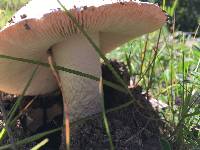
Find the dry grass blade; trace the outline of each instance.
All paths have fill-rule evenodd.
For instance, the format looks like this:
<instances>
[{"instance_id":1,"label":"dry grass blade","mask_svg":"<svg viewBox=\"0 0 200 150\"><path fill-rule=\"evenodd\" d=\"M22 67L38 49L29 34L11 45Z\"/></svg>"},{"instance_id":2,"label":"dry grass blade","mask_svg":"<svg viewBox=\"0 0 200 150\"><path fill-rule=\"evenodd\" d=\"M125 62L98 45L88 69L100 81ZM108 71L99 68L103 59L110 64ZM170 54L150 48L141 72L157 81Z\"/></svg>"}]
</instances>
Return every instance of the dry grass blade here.
<instances>
[{"instance_id":1,"label":"dry grass blade","mask_svg":"<svg viewBox=\"0 0 200 150\"><path fill-rule=\"evenodd\" d=\"M36 96L25 106L19 113L10 123L11 126L16 122L19 117L25 113L26 113L26 112L31 105L34 101L35 100L37 99L37 96Z\"/></svg>"},{"instance_id":2,"label":"dry grass blade","mask_svg":"<svg viewBox=\"0 0 200 150\"><path fill-rule=\"evenodd\" d=\"M69 111L67 103L67 101L66 97L63 96L64 110L64 115L65 131L66 140L65 142L67 147L65 148L68 150L70 149L70 124ZM54 66L55 66L55 62L53 60L53 55L51 49L49 49L47 53L48 55L48 62L50 66L50 68L52 72L52 73L54 76L61 91L63 94L63 88L61 82L60 77L57 71Z\"/></svg>"}]
</instances>

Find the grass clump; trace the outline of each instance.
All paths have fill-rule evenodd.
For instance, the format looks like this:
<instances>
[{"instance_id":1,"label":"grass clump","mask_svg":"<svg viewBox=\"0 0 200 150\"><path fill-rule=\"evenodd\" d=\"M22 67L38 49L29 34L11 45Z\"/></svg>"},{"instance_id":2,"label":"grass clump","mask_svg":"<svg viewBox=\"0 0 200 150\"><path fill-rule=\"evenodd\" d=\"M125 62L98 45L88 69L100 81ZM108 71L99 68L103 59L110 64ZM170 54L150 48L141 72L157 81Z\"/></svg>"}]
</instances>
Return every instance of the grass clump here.
<instances>
[{"instance_id":1,"label":"grass clump","mask_svg":"<svg viewBox=\"0 0 200 150\"><path fill-rule=\"evenodd\" d=\"M159 35L159 32L155 32L137 39L126 44L108 55L109 58L118 59L126 62L130 72L134 78L134 82L141 85L157 99L168 104L170 106L164 111L160 112L167 123L173 130L166 129L165 131L170 131L163 134L174 147L176 149L190 149L199 147L200 139L199 127L200 123L200 110L199 112L200 105L199 101L200 93L199 79L200 67L199 65L200 61L200 50L199 52L200 45L195 36L189 36L183 32L175 31L172 33L168 32L168 28L167 26L162 29L159 45L159 51L155 53L156 42L155 44L156 39ZM151 64L154 60L154 66ZM200 32L197 29L196 32Z\"/></svg>"}]
</instances>

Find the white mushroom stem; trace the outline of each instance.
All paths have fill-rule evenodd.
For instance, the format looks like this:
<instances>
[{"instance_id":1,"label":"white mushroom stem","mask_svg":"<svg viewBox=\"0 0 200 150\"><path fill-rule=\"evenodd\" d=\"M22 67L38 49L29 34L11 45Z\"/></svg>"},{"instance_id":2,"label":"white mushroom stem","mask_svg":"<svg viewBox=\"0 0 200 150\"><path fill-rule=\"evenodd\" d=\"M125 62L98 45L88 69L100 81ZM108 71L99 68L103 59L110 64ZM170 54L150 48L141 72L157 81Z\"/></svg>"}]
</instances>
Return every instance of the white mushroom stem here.
<instances>
[{"instance_id":1,"label":"white mushroom stem","mask_svg":"<svg viewBox=\"0 0 200 150\"><path fill-rule=\"evenodd\" d=\"M76 75L70 73L59 71L59 74L63 90L63 100L67 101L70 118L70 123L80 119L97 113L101 111L100 99L99 88L99 82ZM101 68L100 59L98 55L92 46L88 41L83 35L78 34L70 37L58 44L52 47L54 58L55 63L58 65L90 74L100 78L101 75ZM96 44L99 45L99 34L98 33L94 34L90 34L90 35Z\"/></svg>"}]
</instances>

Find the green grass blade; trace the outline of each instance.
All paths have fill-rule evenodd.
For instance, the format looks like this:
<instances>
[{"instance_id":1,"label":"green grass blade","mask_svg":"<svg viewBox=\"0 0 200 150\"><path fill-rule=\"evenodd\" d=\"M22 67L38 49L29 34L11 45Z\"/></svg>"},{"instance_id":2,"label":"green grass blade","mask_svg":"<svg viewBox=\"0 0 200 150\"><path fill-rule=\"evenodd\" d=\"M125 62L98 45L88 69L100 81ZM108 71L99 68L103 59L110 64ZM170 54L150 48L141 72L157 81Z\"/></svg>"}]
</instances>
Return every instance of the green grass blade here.
<instances>
[{"instance_id":1,"label":"green grass blade","mask_svg":"<svg viewBox=\"0 0 200 150\"><path fill-rule=\"evenodd\" d=\"M4 128L2 128L0 134L0 141L1 141L6 133L6 129Z\"/></svg>"},{"instance_id":2,"label":"green grass blade","mask_svg":"<svg viewBox=\"0 0 200 150\"><path fill-rule=\"evenodd\" d=\"M176 8L178 4L178 1L180 0L175 0L171 8L171 12L170 13L172 14L170 14L172 17L175 12Z\"/></svg>"},{"instance_id":3,"label":"green grass blade","mask_svg":"<svg viewBox=\"0 0 200 150\"><path fill-rule=\"evenodd\" d=\"M102 115L105 128L109 141L110 147L111 150L114 150L114 146L112 141L112 137L110 131L107 117L106 116L106 112L105 108L104 99L103 94L104 96L103 89L103 83L101 79L100 81L99 88L101 100L102 104L101 102L102 111Z\"/></svg>"},{"instance_id":4,"label":"green grass blade","mask_svg":"<svg viewBox=\"0 0 200 150\"><path fill-rule=\"evenodd\" d=\"M30 149L33 150L38 150L42 147L49 142L49 139L47 138L43 140L42 141L32 148Z\"/></svg>"},{"instance_id":5,"label":"green grass blade","mask_svg":"<svg viewBox=\"0 0 200 150\"><path fill-rule=\"evenodd\" d=\"M48 131L38 134L32 136L24 139L17 142L16 143L17 146L20 146L21 145L30 143L42 138L48 135L56 132L61 130L63 128L58 128L56 129L55 129ZM11 148L11 144L6 144L8 145L1 146L0 149L1 150L6 150Z\"/></svg>"},{"instance_id":6,"label":"green grass blade","mask_svg":"<svg viewBox=\"0 0 200 150\"><path fill-rule=\"evenodd\" d=\"M10 60L22 62L32 64L34 64L45 67L50 67L48 63L46 63L36 60L22 58L9 56L8 55L4 55L0 54L0 58L4 59L8 59ZM66 72L70 73L83 77L93 80L97 81L101 81L100 80L98 77L85 73L75 70L67 68L60 66L56 65L54 66L57 70ZM127 90L122 87L121 86L116 84L109 81L103 80L103 83L106 85L124 93L127 93Z\"/></svg>"}]
</instances>

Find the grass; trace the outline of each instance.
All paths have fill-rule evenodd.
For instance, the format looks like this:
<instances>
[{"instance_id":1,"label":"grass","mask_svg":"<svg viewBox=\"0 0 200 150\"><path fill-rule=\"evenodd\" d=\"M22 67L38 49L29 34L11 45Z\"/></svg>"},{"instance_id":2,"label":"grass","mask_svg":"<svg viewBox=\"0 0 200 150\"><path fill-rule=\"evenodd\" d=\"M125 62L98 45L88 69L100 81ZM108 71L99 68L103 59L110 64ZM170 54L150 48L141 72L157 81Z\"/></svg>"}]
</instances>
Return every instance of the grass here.
<instances>
[{"instance_id":1,"label":"grass","mask_svg":"<svg viewBox=\"0 0 200 150\"><path fill-rule=\"evenodd\" d=\"M0 24L0 28L4 26L9 20L12 16L15 11L16 11L21 7L27 2L29 1L27 0L1 0L0 3L0 17L1 19Z\"/></svg>"},{"instance_id":2,"label":"grass","mask_svg":"<svg viewBox=\"0 0 200 150\"><path fill-rule=\"evenodd\" d=\"M161 35L159 50L155 60L154 67L147 71L147 69L155 54L156 53L152 53L155 46L155 37L159 35L156 32L148 36L140 38L129 43L121 47L117 50L107 55L110 58L114 58L126 62L129 67L130 72L134 77L136 81L134 82L138 83L147 89L149 89L149 92L157 99L169 104L169 108L162 113L165 119L174 129L171 133L165 133L171 135L165 135L170 142L176 145L179 149L183 149L185 146L189 149L200 146L199 131L197 136L192 140L193 135L192 129L200 125L199 96L200 89L199 82L199 75L200 69L199 65L200 57L199 44L193 47L189 47L185 44L187 39L183 33L178 39L172 38L173 34L172 36L165 28ZM127 53L129 58L127 62L127 60ZM149 86L150 80L151 82L150 89ZM194 96L195 92L198 96ZM177 102L180 101L180 104Z\"/></svg>"},{"instance_id":3,"label":"grass","mask_svg":"<svg viewBox=\"0 0 200 150\"><path fill-rule=\"evenodd\" d=\"M144 88L144 92L151 93L155 98L168 104L170 106L165 110L159 112L159 113L168 126L163 129L162 140L163 146L167 149L194 149L200 147L200 134L199 130L200 122L200 43L197 43L191 47L186 44L189 40L195 39L197 37L187 37L184 33L175 31L175 28L172 33L169 32L166 26L160 30L129 42L118 48L114 51L110 53L105 57L100 53L99 53L106 63L107 58L116 59L124 62L127 64L130 73L135 80L135 83L140 85ZM0 17L3 18L0 22L1 28L7 22L10 17L22 4L26 2L25 0L11 1L3 0L0 4ZM178 1L175 1L174 5L166 8L163 2L163 7L169 14L173 15ZM39 135L32 138L30 137L22 141L16 142L16 145L34 141L36 138L40 138L43 136ZM32 63L35 61L26 60L22 58L18 58L4 57L4 59L15 59L15 61L22 61ZM107 124L106 116L104 110L104 121L107 128L106 129L109 136L109 128ZM95 46L91 39L87 37L87 33L85 33L86 36L96 49L98 52L98 47ZM62 68L62 66L56 66L56 69L62 69L68 72L67 68ZM0 149L7 148L13 146L12 144L0 147ZM111 150L113 149L112 140L110 137ZM97 80L101 80L89 75L85 77L90 77ZM80 75L84 74L80 72L71 72ZM121 87L117 87L113 85L117 89L125 90ZM37 65L42 63L36 61ZM121 82L123 86L125 86L122 80ZM42 64L48 66L48 64ZM128 92L126 88L125 92ZM43 134L47 134L48 132Z\"/></svg>"},{"instance_id":4,"label":"grass","mask_svg":"<svg viewBox=\"0 0 200 150\"><path fill-rule=\"evenodd\" d=\"M200 44L189 48L186 44L186 40L191 40L186 38L184 34L181 33L180 37L177 39L172 36L165 28L162 30L161 37L159 47L159 51L157 55L155 60L154 67L147 71L150 63L153 59L155 53L152 52L155 46L155 37L157 37L159 33L157 32L149 35L148 38L145 36L126 44L108 55L109 58L114 58L126 62L129 67L130 72L134 77L136 81L134 82L138 83L150 91L155 98L169 104L169 108L162 113L165 119L174 129L169 136L165 135L170 142L176 144L179 150L186 146L189 149L200 146L199 132L193 140L192 139L193 134L192 129L200 125L200 120L199 101L199 94L200 90L199 81L199 75L200 69L199 65L200 57L200 53L199 48ZM194 92L198 96L194 97ZM149 86L150 80L151 82L150 89ZM127 58L127 53L128 55L128 61ZM180 104L177 102L180 101Z\"/></svg>"}]
</instances>

